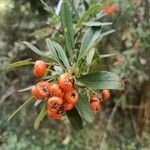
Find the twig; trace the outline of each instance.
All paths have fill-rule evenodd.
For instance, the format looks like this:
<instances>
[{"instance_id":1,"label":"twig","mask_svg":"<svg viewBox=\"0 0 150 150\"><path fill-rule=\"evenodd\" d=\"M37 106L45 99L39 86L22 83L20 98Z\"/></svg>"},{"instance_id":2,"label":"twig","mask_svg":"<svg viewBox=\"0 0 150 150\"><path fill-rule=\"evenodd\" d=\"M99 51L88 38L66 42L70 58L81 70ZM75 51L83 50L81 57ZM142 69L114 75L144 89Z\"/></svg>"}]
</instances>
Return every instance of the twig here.
<instances>
[{"instance_id":1,"label":"twig","mask_svg":"<svg viewBox=\"0 0 150 150\"><path fill-rule=\"evenodd\" d=\"M135 121L135 119L132 113L132 110L130 108L129 112L131 117L131 121L132 121L135 132L136 138L139 143L141 143L140 137L139 134L137 125Z\"/></svg>"},{"instance_id":2,"label":"twig","mask_svg":"<svg viewBox=\"0 0 150 150\"><path fill-rule=\"evenodd\" d=\"M15 90L12 86L1 98L0 104L4 102L6 98L7 98L15 92Z\"/></svg>"},{"instance_id":3,"label":"twig","mask_svg":"<svg viewBox=\"0 0 150 150\"><path fill-rule=\"evenodd\" d=\"M33 100L33 97L31 97L23 103L16 111L12 113L12 114L8 119L7 121L10 121L20 110Z\"/></svg>"},{"instance_id":4,"label":"twig","mask_svg":"<svg viewBox=\"0 0 150 150\"><path fill-rule=\"evenodd\" d=\"M102 140L100 147L100 150L103 150L103 146L105 142L105 140L107 136L107 129L108 131L110 127L110 123L111 124L117 110L119 106L119 104L123 98L123 96L121 96L121 97L117 102L114 108L113 109L108 121L106 126Z\"/></svg>"}]
</instances>

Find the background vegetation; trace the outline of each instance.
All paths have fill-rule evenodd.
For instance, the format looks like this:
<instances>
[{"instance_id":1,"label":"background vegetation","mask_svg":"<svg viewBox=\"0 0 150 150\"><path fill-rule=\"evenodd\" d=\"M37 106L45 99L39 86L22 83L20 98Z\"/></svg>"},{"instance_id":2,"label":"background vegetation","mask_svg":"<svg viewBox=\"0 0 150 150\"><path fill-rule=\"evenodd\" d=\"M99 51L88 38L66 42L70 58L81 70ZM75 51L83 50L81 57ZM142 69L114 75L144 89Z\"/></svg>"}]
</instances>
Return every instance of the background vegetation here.
<instances>
[{"instance_id":1,"label":"background vegetation","mask_svg":"<svg viewBox=\"0 0 150 150\"><path fill-rule=\"evenodd\" d=\"M38 115L36 109L31 105L22 111L9 122L7 120L11 113L23 103L29 92L19 93L16 91L30 85L34 84L34 78L32 70L32 67L25 67L14 70L8 70L6 69L9 63L24 59L31 58L35 60L40 58L28 49L22 44L22 41L29 41L36 45L43 50L45 49L45 38L50 37L54 30L50 24L49 26L49 20L51 19L49 9L42 4L39 0L0 0L0 7L0 73L0 99L0 149L9 150L21 150L32 149L36 150L61 149L87 149L91 150L95 149L110 150L123 149L127 150L150 149L150 83L149 78L150 70L149 66L150 62L149 56L150 52L150 19L149 0L114 0L118 5L118 10L114 15L105 17L105 20L114 22L112 28L116 29L116 32L104 38L104 39L99 46L100 53L114 53L117 55L112 57L103 59L101 63L102 65L97 69L104 70L109 70L118 74L125 80L125 90L121 92L115 91L111 91L111 100L103 105L101 112L95 116L96 118L92 124L88 125L81 131L74 131L67 122L51 120L44 121L40 129L36 130L33 129L34 118ZM57 1L53 0L54 1L47 0L45 3L53 7L57 6ZM100 1L92 0L90 1L91 5ZM81 8L86 6L86 0L83 5ZM107 5L102 1L101 1L102 5ZM46 7L49 11L45 11Z\"/></svg>"}]
</instances>

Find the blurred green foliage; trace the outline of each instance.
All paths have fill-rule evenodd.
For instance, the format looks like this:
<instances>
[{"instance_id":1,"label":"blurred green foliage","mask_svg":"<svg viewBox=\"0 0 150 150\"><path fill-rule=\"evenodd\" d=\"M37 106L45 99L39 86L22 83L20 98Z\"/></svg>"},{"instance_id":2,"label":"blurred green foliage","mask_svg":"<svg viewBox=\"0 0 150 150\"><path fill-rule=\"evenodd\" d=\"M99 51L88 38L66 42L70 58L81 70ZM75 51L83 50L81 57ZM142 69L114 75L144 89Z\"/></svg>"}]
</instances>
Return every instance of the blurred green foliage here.
<instances>
[{"instance_id":1,"label":"blurred green foliage","mask_svg":"<svg viewBox=\"0 0 150 150\"><path fill-rule=\"evenodd\" d=\"M32 149L36 150L61 149L84 149L91 150L96 149L113 150L120 149L127 150L150 149L150 130L146 127L150 125L150 115L147 115L150 109L142 106L150 106L147 101L146 94L150 89L149 82L149 77L150 71L149 67L150 41L150 20L148 4L149 4L148 0L125 0L114 0L118 5L118 12L112 16L103 18L103 20L112 21L116 32L104 39L99 46L100 54L115 53L116 56L109 58L104 58L102 61L101 70L110 70L119 74L125 80L125 91L121 93L112 91L112 99L107 104L103 104L103 109L96 117L94 123L85 126L87 127L79 132L74 131L66 122L50 120L48 119L42 123L41 129L35 130L33 128L33 120L37 115L36 108L29 106L18 115L10 122L7 122L9 115L18 107L23 103L24 99L28 96L27 92L23 93L17 93L17 90L28 86L34 83L31 67L24 67L20 69L10 71L6 69L9 63L15 61L29 58L36 59L40 57L25 48L21 41L30 41L35 44L44 51L45 47L44 39L49 36L54 32L54 26L58 19L53 18L54 24L48 24L52 20L51 15L51 11L49 7L43 6L39 0L17 0L0 0L0 7L0 73L1 82L0 85L0 95L1 99L0 104L0 149L9 150L21 150ZM84 5L80 4L80 10L87 9L88 3L91 5L101 1L97 0L85 0ZM48 0L46 4L50 5L52 8L57 5L57 2ZM148 84L148 90L144 87ZM107 5L102 1L102 5ZM61 36L57 39L61 41ZM80 0L75 1L80 3ZM105 2L108 3L112 1L109 1Z\"/></svg>"}]
</instances>

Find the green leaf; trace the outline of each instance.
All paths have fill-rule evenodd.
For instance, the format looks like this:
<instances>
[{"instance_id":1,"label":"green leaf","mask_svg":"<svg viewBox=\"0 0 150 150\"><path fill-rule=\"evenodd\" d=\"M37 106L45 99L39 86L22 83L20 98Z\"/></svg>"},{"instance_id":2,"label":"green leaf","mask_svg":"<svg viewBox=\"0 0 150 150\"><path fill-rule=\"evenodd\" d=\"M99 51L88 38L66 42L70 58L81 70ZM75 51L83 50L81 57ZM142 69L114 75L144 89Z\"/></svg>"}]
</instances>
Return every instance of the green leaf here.
<instances>
[{"instance_id":1,"label":"green leaf","mask_svg":"<svg viewBox=\"0 0 150 150\"><path fill-rule=\"evenodd\" d=\"M96 90L97 89L113 89L122 90L123 88L122 80L120 78L117 74L105 71L100 71L102 72L92 73L88 74L80 77L78 80L80 82L86 86L92 88Z\"/></svg>"},{"instance_id":2,"label":"green leaf","mask_svg":"<svg viewBox=\"0 0 150 150\"><path fill-rule=\"evenodd\" d=\"M107 31L102 33L101 36L102 37L103 37L112 33L116 31L113 29L114 30Z\"/></svg>"},{"instance_id":3,"label":"green leaf","mask_svg":"<svg viewBox=\"0 0 150 150\"><path fill-rule=\"evenodd\" d=\"M85 41L87 38L89 40L86 40L88 41L87 42L90 41L88 44L86 44L87 48L83 49L82 46L79 52L78 58L78 62L87 55L88 51L89 53L91 49L92 50L95 46L96 48L96 46L100 41L103 37L114 32L116 30L111 30L109 31L108 31L101 33L101 31L97 31L94 33L92 38L90 39L92 40L90 40L86 37L86 35L87 37L89 33L86 33L84 37L84 40L81 42L85 43L86 43ZM92 37L92 34L91 35Z\"/></svg>"},{"instance_id":4,"label":"green leaf","mask_svg":"<svg viewBox=\"0 0 150 150\"><path fill-rule=\"evenodd\" d=\"M12 115L8 118L8 122L9 121L21 110L28 104L32 102L33 98L34 97L31 97L25 101L16 111L12 113Z\"/></svg>"},{"instance_id":5,"label":"green leaf","mask_svg":"<svg viewBox=\"0 0 150 150\"><path fill-rule=\"evenodd\" d=\"M14 63L13 63L8 66L8 69L14 69L12 68L22 67L23 66L32 64L31 59L28 59L24 60L18 61Z\"/></svg>"},{"instance_id":6,"label":"green leaf","mask_svg":"<svg viewBox=\"0 0 150 150\"><path fill-rule=\"evenodd\" d=\"M94 47L87 55L86 60L87 65L91 64L94 57L95 51Z\"/></svg>"},{"instance_id":7,"label":"green leaf","mask_svg":"<svg viewBox=\"0 0 150 150\"><path fill-rule=\"evenodd\" d=\"M87 48L91 47L96 40L101 37L102 37L101 30L99 32L99 30L95 32Z\"/></svg>"},{"instance_id":8,"label":"green leaf","mask_svg":"<svg viewBox=\"0 0 150 150\"><path fill-rule=\"evenodd\" d=\"M91 62L88 66L89 69L88 70L89 73L97 72L97 70L100 70L100 65L101 65L100 61L101 63L100 56L97 51L96 53L95 51L93 58Z\"/></svg>"},{"instance_id":9,"label":"green leaf","mask_svg":"<svg viewBox=\"0 0 150 150\"><path fill-rule=\"evenodd\" d=\"M71 124L74 129L79 130L83 128L82 121L81 117L77 109L74 107L72 110L66 111L67 116L69 121L70 121Z\"/></svg>"},{"instance_id":10,"label":"green leaf","mask_svg":"<svg viewBox=\"0 0 150 150\"><path fill-rule=\"evenodd\" d=\"M79 21L78 21L76 26L78 27L82 26L82 23L86 21L90 16L90 15L95 14L99 11L100 7L100 5L98 4L96 5L95 5L91 7L86 11L85 12L80 18Z\"/></svg>"},{"instance_id":11,"label":"green leaf","mask_svg":"<svg viewBox=\"0 0 150 150\"><path fill-rule=\"evenodd\" d=\"M80 92L79 99L79 100L77 104L76 105L77 110L78 110L81 115L81 117L85 119L87 122L92 123L94 119L94 115L89 104L88 99L86 93L83 93L83 90L81 94Z\"/></svg>"},{"instance_id":12,"label":"green leaf","mask_svg":"<svg viewBox=\"0 0 150 150\"><path fill-rule=\"evenodd\" d=\"M99 26L97 27L102 26L112 25L112 23L110 22L101 22L91 21L89 22L84 22L83 25L91 27L94 26Z\"/></svg>"},{"instance_id":13,"label":"green leaf","mask_svg":"<svg viewBox=\"0 0 150 150\"><path fill-rule=\"evenodd\" d=\"M101 53L100 58L105 58L115 56L117 54L112 53L110 54L102 54Z\"/></svg>"},{"instance_id":14,"label":"green leaf","mask_svg":"<svg viewBox=\"0 0 150 150\"><path fill-rule=\"evenodd\" d=\"M62 28L63 28L65 40L69 56L72 57L74 44L74 38L73 23L72 19L71 4L69 2L65 1L62 2L62 3L60 15L61 17Z\"/></svg>"},{"instance_id":15,"label":"green leaf","mask_svg":"<svg viewBox=\"0 0 150 150\"><path fill-rule=\"evenodd\" d=\"M55 15L55 13L53 9L48 5L47 4L47 3L42 0L40 0L43 5L45 6L44 9L48 12L49 12L53 15Z\"/></svg>"},{"instance_id":16,"label":"green leaf","mask_svg":"<svg viewBox=\"0 0 150 150\"><path fill-rule=\"evenodd\" d=\"M28 91L32 89L33 85L19 90L17 91L19 92L24 92Z\"/></svg>"},{"instance_id":17,"label":"green leaf","mask_svg":"<svg viewBox=\"0 0 150 150\"><path fill-rule=\"evenodd\" d=\"M38 129L42 120L43 120L47 113L47 103L45 103L41 109L41 110L34 123L34 129Z\"/></svg>"},{"instance_id":18,"label":"green leaf","mask_svg":"<svg viewBox=\"0 0 150 150\"><path fill-rule=\"evenodd\" d=\"M68 59L64 51L60 45L56 42L49 40L51 39L46 39L47 44L48 48L50 51L53 57L61 67L65 70L69 69L70 67Z\"/></svg>"},{"instance_id":19,"label":"green leaf","mask_svg":"<svg viewBox=\"0 0 150 150\"><path fill-rule=\"evenodd\" d=\"M101 31L97 31L95 32L90 28L85 34L83 38L83 42L82 40L80 51L79 49L78 61L82 58L85 56L83 55L87 55L85 54L88 53L89 46L90 48L96 40L101 36Z\"/></svg>"},{"instance_id":20,"label":"green leaf","mask_svg":"<svg viewBox=\"0 0 150 150\"><path fill-rule=\"evenodd\" d=\"M50 55L52 55L48 52L43 52L36 47L32 44L28 42L24 41L26 42L23 42L25 45L29 47L32 51L41 56L42 56L46 57L51 58Z\"/></svg>"},{"instance_id":21,"label":"green leaf","mask_svg":"<svg viewBox=\"0 0 150 150\"><path fill-rule=\"evenodd\" d=\"M87 30L83 37L83 39L81 43L81 48L80 48L78 57L80 58L84 52L85 50L85 48L86 50L94 34L93 30L91 28Z\"/></svg>"}]
</instances>

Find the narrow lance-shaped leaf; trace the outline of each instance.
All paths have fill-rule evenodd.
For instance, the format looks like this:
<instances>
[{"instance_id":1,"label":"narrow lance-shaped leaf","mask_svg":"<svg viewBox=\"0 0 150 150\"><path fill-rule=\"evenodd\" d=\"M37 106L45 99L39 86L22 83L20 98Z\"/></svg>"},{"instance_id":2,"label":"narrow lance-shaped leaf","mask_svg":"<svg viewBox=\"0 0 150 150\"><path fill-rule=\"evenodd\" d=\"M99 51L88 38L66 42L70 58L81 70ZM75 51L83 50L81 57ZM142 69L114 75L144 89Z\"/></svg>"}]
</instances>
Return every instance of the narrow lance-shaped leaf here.
<instances>
[{"instance_id":1,"label":"narrow lance-shaped leaf","mask_svg":"<svg viewBox=\"0 0 150 150\"><path fill-rule=\"evenodd\" d=\"M71 9L71 3L70 5L69 1L66 1L64 0L62 3L60 15L61 17L62 28L63 28L65 40L69 56L72 57L74 44L74 38L73 23Z\"/></svg>"},{"instance_id":2,"label":"narrow lance-shaped leaf","mask_svg":"<svg viewBox=\"0 0 150 150\"><path fill-rule=\"evenodd\" d=\"M18 90L18 92L24 92L28 91L32 89L33 85L31 86L29 86L25 88Z\"/></svg>"},{"instance_id":3,"label":"narrow lance-shaped leaf","mask_svg":"<svg viewBox=\"0 0 150 150\"><path fill-rule=\"evenodd\" d=\"M91 50L87 53L86 60L88 66L92 61L96 50L93 46L93 48L91 48ZM91 39L91 40L88 45L87 50L89 46L90 47L91 47L93 43L97 40L101 33L101 29L99 32L99 30L94 33L92 38ZM86 48L83 52L83 55L84 53L86 50ZM82 58L82 55L81 56Z\"/></svg>"},{"instance_id":4,"label":"narrow lance-shaped leaf","mask_svg":"<svg viewBox=\"0 0 150 150\"><path fill-rule=\"evenodd\" d=\"M50 55L52 55L48 52L43 52L36 47L32 44L28 42L24 41L26 42L23 42L25 45L29 47L32 51L41 56L42 56L46 57L51 58Z\"/></svg>"},{"instance_id":5,"label":"narrow lance-shaped leaf","mask_svg":"<svg viewBox=\"0 0 150 150\"><path fill-rule=\"evenodd\" d=\"M23 60L12 63L8 66L8 69L14 69L12 68L22 67L23 66L32 64L31 59L25 59L27 60Z\"/></svg>"},{"instance_id":6,"label":"narrow lance-shaped leaf","mask_svg":"<svg viewBox=\"0 0 150 150\"><path fill-rule=\"evenodd\" d=\"M95 49L94 48L87 54L86 61L87 65L91 64L95 53Z\"/></svg>"},{"instance_id":7,"label":"narrow lance-shaped leaf","mask_svg":"<svg viewBox=\"0 0 150 150\"><path fill-rule=\"evenodd\" d=\"M101 34L101 37L103 37L112 33L116 31L115 30L112 30L104 32Z\"/></svg>"},{"instance_id":8,"label":"narrow lance-shaped leaf","mask_svg":"<svg viewBox=\"0 0 150 150\"><path fill-rule=\"evenodd\" d=\"M83 24L81 23L83 23L89 18L91 14L95 14L99 11L100 5L98 4L99 5L95 5L91 7L86 11L85 12L80 18L79 21L78 21L76 26L79 27Z\"/></svg>"},{"instance_id":9,"label":"narrow lance-shaped leaf","mask_svg":"<svg viewBox=\"0 0 150 150\"><path fill-rule=\"evenodd\" d=\"M101 30L99 30L95 32L87 48L87 49L92 46L95 41L102 36Z\"/></svg>"},{"instance_id":10,"label":"narrow lance-shaped leaf","mask_svg":"<svg viewBox=\"0 0 150 150\"><path fill-rule=\"evenodd\" d=\"M53 9L53 7L52 9L49 5L48 6L46 2L43 1L45 0L40 0L43 5L45 6L44 9L49 12L53 15L55 15L55 13Z\"/></svg>"},{"instance_id":11,"label":"narrow lance-shaped leaf","mask_svg":"<svg viewBox=\"0 0 150 150\"><path fill-rule=\"evenodd\" d=\"M78 63L82 58L86 58L85 57L89 51L93 49L95 46L96 48L96 46L100 41L103 37L114 32L116 30L109 30L111 31L107 31L103 33L100 32L102 31L96 31L93 36L89 44L88 43L88 47L85 49L80 49L80 51L78 57Z\"/></svg>"},{"instance_id":12,"label":"narrow lance-shaped leaf","mask_svg":"<svg viewBox=\"0 0 150 150\"><path fill-rule=\"evenodd\" d=\"M33 98L34 97L31 97L25 101L16 111L12 113L12 115L8 118L8 122L9 121L21 110L28 104L32 102Z\"/></svg>"},{"instance_id":13,"label":"narrow lance-shaped leaf","mask_svg":"<svg viewBox=\"0 0 150 150\"><path fill-rule=\"evenodd\" d=\"M95 51L94 56L93 55L92 60L90 64L88 64L87 68L88 66L88 72L90 73L97 72L97 70L99 70L101 65L100 61L101 63L99 53ZM90 52L91 52L91 51L90 50Z\"/></svg>"},{"instance_id":14,"label":"narrow lance-shaped leaf","mask_svg":"<svg viewBox=\"0 0 150 150\"><path fill-rule=\"evenodd\" d=\"M88 123L92 123L94 119L94 115L89 104L87 96L85 92L81 91L79 96L79 100L77 104L76 105L77 110L78 110L81 115L81 117L87 121Z\"/></svg>"},{"instance_id":15,"label":"narrow lance-shaped leaf","mask_svg":"<svg viewBox=\"0 0 150 150\"><path fill-rule=\"evenodd\" d=\"M100 22L96 21L98 22L94 21L96 22L92 21L94 22L91 21L89 22L84 22L83 25L91 27L93 26L97 27L101 26L105 26L112 25L112 23L110 22Z\"/></svg>"},{"instance_id":16,"label":"narrow lance-shaped leaf","mask_svg":"<svg viewBox=\"0 0 150 150\"><path fill-rule=\"evenodd\" d=\"M80 51L79 49L78 62L82 57L83 59L83 57L86 53L87 52L88 52L89 47L91 47L96 40L101 36L101 31L92 32L94 31L91 29L89 29L85 34L83 38L83 42L82 40Z\"/></svg>"},{"instance_id":17,"label":"narrow lance-shaped leaf","mask_svg":"<svg viewBox=\"0 0 150 150\"><path fill-rule=\"evenodd\" d=\"M46 108L47 104L45 103L41 109L41 110L34 123L34 129L38 129L42 120L43 120L47 113L47 106Z\"/></svg>"},{"instance_id":18,"label":"narrow lance-shaped leaf","mask_svg":"<svg viewBox=\"0 0 150 150\"><path fill-rule=\"evenodd\" d=\"M57 42L52 41L49 39L46 40L48 48L50 51L53 57L64 70L71 68L70 67L69 62L64 50L62 48Z\"/></svg>"},{"instance_id":19,"label":"narrow lance-shaped leaf","mask_svg":"<svg viewBox=\"0 0 150 150\"><path fill-rule=\"evenodd\" d=\"M81 43L81 47L79 51L78 59L83 55L85 48L86 50L92 38L94 33L92 29L90 27L86 32L83 37L83 39Z\"/></svg>"},{"instance_id":20,"label":"narrow lance-shaped leaf","mask_svg":"<svg viewBox=\"0 0 150 150\"><path fill-rule=\"evenodd\" d=\"M61 7L63 0L59 0L59 2L58 3L55 11L56 15L59 15L61 8Z\"/></svg>"},{"instance_id":21,"label":"narrow lance-shaped leaf","mask_svg":"<svg viewBox=\"0 0 150 150\"><path fill-rule=\"evenodd\" d=\"M111 57L117 55L114 53L110 53L112 54L102 54L98 57L103 58Z\"/></svg>"},{"instance_id":22,"label":"narrow lance-shaped leaf","mask_svg":"<svg viewBox=\"0 0 150 150\"><path fill-rule=\"evenodd\" d=\"M123 87L123 83L121 79L117 74L105 71L100 71L102 72L92 73L88 74L80 77L78 80L78 81L88 87L96 90L97 89L116 89L121 90L125 87Z\"/></svg>"},{"instance_id":23,"label":"narrow lance-shaped leaf","mask_svg":"<svg viewBox=\"0 0 150 150\"><path fill-rule=\"evenodd\" d=\"M76 108L74 107L72 110L66 111L67 116L69 121L70 121L71 124L74 129L79 130L83 128L81 116L80 115Z\"/></svg>"}]
</instances>

